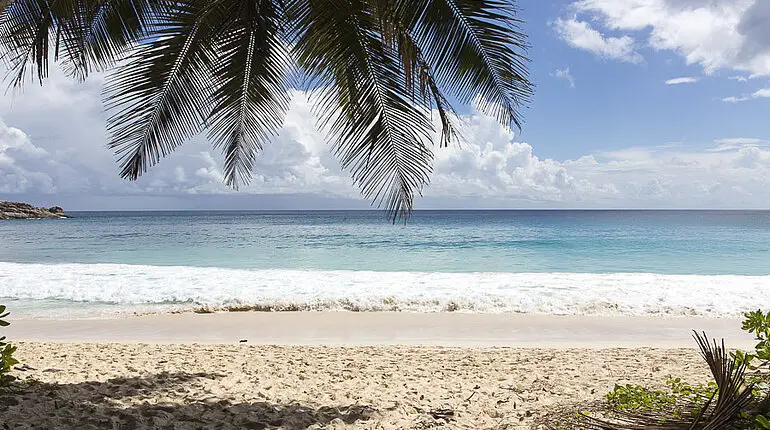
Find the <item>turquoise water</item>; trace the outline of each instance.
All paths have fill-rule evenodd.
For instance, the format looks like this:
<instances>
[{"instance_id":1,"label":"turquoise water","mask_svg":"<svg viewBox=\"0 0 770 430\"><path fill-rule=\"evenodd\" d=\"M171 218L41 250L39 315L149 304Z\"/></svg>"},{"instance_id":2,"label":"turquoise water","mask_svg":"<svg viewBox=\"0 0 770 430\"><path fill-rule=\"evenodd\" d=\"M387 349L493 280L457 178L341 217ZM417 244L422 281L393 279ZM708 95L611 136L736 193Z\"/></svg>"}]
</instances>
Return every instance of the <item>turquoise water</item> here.
<instances>
[{"instance_id":1,"label":"turquoise water","mask_svg":"<svg viewBox=\"0 0 770 430\"><path fill-rule=\"evenodd\" d=\"M480 212L417 212L407 225L390 225L379 212L297 212L275 213L192 212L170 213L77 213L70 221L42 220L0 223L0 261L22 263L106 263L262 269L286 269L463 272L580 272L584 273L637 272L668 274L709 274L770 275L770 212L704 212L574 211Z\"/></svg>"},{"instance_id":2,"label":"turquoise water","mask_svg":"<svg viewBox=\"0 0 770 430\"><path fill-rule=\"evenodd\" d=\"M218 306L237 303L282 305L293 304L312 309L401 310L424 311L443 310L450 302L468 311L491 312L677 314L733 315L741 311L759 291L770 290L770 212L754 211L438 211L416 212L407 225L391 225L380 212L186 212L74 213L70 220L31 220L0 223L0 291L0 297L21 302L31 315L40 309L63 308L75 304L82 310L90 303L115 312L142 306ZM700 297L705 293L713 295L713 302ZM692 298L709 301L698 306Z\"/></svg>"}]
</instances>

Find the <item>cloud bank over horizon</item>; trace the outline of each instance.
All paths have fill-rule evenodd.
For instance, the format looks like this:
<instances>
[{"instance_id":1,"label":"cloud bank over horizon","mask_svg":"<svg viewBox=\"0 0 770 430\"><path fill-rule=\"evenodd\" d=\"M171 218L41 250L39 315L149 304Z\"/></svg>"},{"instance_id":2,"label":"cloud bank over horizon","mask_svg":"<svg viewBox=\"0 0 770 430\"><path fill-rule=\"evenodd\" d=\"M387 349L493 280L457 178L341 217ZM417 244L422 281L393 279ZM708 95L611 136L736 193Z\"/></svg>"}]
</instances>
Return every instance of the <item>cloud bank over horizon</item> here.
<instances>
[{"instance_id":1,"label":"cloud bank over horizon","mask_svg":"<svg viewBox=\"0 0 770 430\"><path fill-rule=\"evenodd\" d=\"M56 72L45 87L31 85L0 108L0 198L21 200L65 196L78 203L71 209L182 208L217 209L224 200L241 208L297 208L368 207L332 154L323 134L317 130L306 94L297 91L282 131L257 159L252 183L235 193L223 184L221 155L202 139L193 140L162 161L136 182L120 180L112 153L105 146L105 117L99 95L100 79L77 85ZM466 207L473 208L763 208L770 199L770 143L758 137L715 137L713 141L670 144L652 142L647 146L592 153L568 160L543 159L536 155L537 142L522 142L493 119L473 110L462 117L465 141L450 148L435 148L434 179L416 204L417 209Z\"/></svg>"}]
</instances>

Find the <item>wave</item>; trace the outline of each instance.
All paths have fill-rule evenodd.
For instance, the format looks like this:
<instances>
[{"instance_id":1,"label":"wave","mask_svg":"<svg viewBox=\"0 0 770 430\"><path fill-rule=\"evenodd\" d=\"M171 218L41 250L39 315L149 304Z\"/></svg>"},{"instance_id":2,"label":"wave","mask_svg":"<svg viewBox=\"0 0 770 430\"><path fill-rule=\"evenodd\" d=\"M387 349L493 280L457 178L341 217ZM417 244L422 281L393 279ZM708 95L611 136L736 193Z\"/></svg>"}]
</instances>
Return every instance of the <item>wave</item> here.
<instances>
[{"instance_id":1,"label":"wave","mask_svg":"<svg viewBox=\"0 0 770 430\"><path fill-rule=\"evenodd\" d=\"M32 303L57 303L65 308L69 302L85 310L89 304L103 309L106 303L112 310L217 308L248 308L260 310L328 310L429 312L452 311L487 313L514 313L572 315L650 315L735 317L747 310L769 305L759 302L770 296L770 276L707 275L670 275L639 273L590 274L578 273L444 273L356 271L264 270L107 264L60 264L56 265L0 263L0 298Z\"/></svg>"}]
</instances>

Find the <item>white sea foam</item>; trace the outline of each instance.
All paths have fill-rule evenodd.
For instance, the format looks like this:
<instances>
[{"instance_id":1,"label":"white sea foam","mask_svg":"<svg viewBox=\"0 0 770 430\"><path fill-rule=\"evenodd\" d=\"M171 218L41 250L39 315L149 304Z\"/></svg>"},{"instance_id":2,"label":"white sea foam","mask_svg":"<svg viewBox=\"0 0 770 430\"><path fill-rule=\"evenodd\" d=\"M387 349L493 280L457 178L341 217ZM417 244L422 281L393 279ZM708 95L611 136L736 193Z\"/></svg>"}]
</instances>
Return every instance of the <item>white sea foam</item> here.
<instances>
[{"instance_id":1,"label":"white sea foam","mask_svg":"<svg viewBox=\"0 0 770 430\"><path fill-rule=\"evenodd\" d=\"M88 308L111 312L148 309L191 308L201 306L255 305L275 309L382 311L393 310L420 312L455 311L497 313L525 313L571 315L667 315L738 316L744 311L758 307L770 307L770 276L733 276L669 275L628 273L606 274L550 273L436 273L345 271L261 270L188 267L168 267L106 264L69 264L53 265L0 263L0 297L47 308L67 309L75 307L88 314Z\"/></svg>"}]
</instances>

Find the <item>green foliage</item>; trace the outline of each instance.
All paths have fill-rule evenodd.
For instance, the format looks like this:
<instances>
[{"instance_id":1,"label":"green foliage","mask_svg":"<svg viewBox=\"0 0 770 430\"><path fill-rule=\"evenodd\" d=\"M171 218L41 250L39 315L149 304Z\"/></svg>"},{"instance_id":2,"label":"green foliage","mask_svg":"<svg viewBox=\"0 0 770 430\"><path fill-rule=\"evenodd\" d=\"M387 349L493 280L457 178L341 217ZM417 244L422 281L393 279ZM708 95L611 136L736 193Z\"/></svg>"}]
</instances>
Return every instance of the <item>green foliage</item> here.
<instances>
[{"instance_id":1,"label":"green foliage","mask_svg":"<svg viewBox=\"0 0 770 430\"><path fill-rule=\"evenodd\" d=\"M6 306L4 305L0 305L0 327L5 327L11 324L1 318L6 318L9 314L9 312L6 312Z\"/></svg>"},{"instance_id":2,"label":"green foliage","mask_svg":"<svg viewBox=\"0 0 770 430\"><path fill-rule=\"evenodd\" d=\"M745 318L742 325L742 330L755 334L755 339L759 341L755 346L755 350L751 352L738 351L734 354L740 361L746 363L749 370L759 370L764 367L766 368L770 360L770 311L766 314L759 310L752 312L748 312L744 314Z\"/></svg>"},{"instance_id":3,"label":"green foliage","mask_svg":"<svg viewBox=\"0 0 770 430\"><path fill-rule=\"evenodd\" d=\"M745 313L742 328L746 332L754 334L755 338L758 342L753 351L735 351L734 356L739 362L744 363L752 373L747 378L747 383L754 384L753 395L758 398L770 398L770 312L765 313L760 310ZM767 415L769 411L761 411L753 416L753 430L770 430L770 420Z\"/></svg>"},{"instance_id":4,"label":"green foliage","mask_svg":"<svg viewBox=\"0 0 770 430\"><path fill-rule=\"evenodd\" d=\"M676 418L682 418L682 411L680 406L685 405L698 411L711 399L717 395L718 388L715 382L693 385L682 382L681 378L669 377L666 382L667 390L652 390L642 386L629 384L623 385L615 385L614 390L604 395L613 411L659 412L666 411Z\"/></svg>"},{"instance_id":5,"label":"green foliage","mask_svg":"<svg viewBox=\"0 0 770 430\"><path fill-rule=\"evenodd\" d=\"M614 390L605 396L611 409L602 411L598 417L583 413L576 425L570 428L605 430L651 429L684 430L702 429L761 430L770 430L770 344L770 313L759 311L746 313L742 329L753 334L758 342L753 351L728 352L723 341L719 344L715 339L709 340L705 334L695 333L694 337L714 379L706 384L688 385L677 377L668 377L666 390L651 390L638 385L616 385Z\"/></svg>"},{"instance_id":6,"label":"green foliage","mask_svg":"<svg viewBox=\"0 0 770 430\"><path fill-rule=\"evenodd\" d=\"M11 370L19 361L12 356L18 348L5 341L6 337L2 336L0 339L0 388L8 386L15 378L9 374ZM6 306L0 304L0 327L7 327L10 323L2 319L8 316L9 314L6 310Z\"/></svg>"},{"instance_id":7,"label":"green foliage","mask_svg":"<svg viewBox=\"0 0 770 430\"><path fill-rule=\"evenodd\" d=\"M757 430L770 430L770 420L766 417L762 415L759 415L755 417L754 425L754 429Z\"/></svg>"},{"instance_id":8,"label":"green foliage","mask_svg":"<svg viewBox=\"0 0 770 430\"><path fill-rule=\"evenodd\" d=\"M697 404L704 404L710 399L715 398L718 394L718 385L713 381L711 381L706 384L688 385L690 384L683 383L679 377L669 377L666 382L667 385L675 397L680 400L685 400Z\"/></svg>"},{"instance_id":9,"label":"green foliage","mask_svg":"<svg viewBox=\"0 0 770 430\"><path fill-rule=\"evenodd\" d=\"M627 410L652 411L665 409L672 407L676 404L676 398L673 394L658 390L651 390L639 385L630 385L632 384L620 385L616 384L613 390L605 395L612 408L619 411Z\"/></svg>"},{"instance_id":10,"label":"green foliage","mask_svg":"<svg viewBox=\"0 0 770 430\"><path fill-rule=\"evenodd\" d=\"M754 396L761 397L770 395L770 311L766 314L759 310L752 312L748 312L744 314L745 318L742 325L743 330L754 334L755 338L758 342L753 351L743 351L739 350L733 353L733 355L739 363L745 364L748 370L752 372L747 378L748 383L754 384Z\"/></svg>"}]
</instances>

